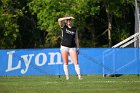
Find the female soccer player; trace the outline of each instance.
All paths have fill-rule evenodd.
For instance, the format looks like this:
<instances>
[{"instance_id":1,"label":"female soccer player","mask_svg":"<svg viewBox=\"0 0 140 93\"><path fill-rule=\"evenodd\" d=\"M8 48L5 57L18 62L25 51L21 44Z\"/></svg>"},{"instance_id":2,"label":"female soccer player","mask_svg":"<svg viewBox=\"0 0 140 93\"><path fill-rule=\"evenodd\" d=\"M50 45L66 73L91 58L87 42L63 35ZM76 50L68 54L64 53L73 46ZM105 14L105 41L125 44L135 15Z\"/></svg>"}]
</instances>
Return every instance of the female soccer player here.
<instances>
[{"instance_id":1,"label":"female soccer player","mask_svg":"<svg viewBox=\"0 0 140 93\"><path fill-rule=\"evenodd\" d=\"M79 45L78 34L75 27L72 26L72 19L74 19L74 17L69 16L71 17L66 17L60 18L59 17L58 22L60 26L62 31L62 35L61 48L60 48L64 64L63 67L66 78L66 80L69 80L68 65L68 55L70 54L71 57L75 67L75 70L78 76L79 81L80 80L82 79L80 73L80 68L78 62L78 56L77 56L79 52Z\"/></svg>"}]
</instances>

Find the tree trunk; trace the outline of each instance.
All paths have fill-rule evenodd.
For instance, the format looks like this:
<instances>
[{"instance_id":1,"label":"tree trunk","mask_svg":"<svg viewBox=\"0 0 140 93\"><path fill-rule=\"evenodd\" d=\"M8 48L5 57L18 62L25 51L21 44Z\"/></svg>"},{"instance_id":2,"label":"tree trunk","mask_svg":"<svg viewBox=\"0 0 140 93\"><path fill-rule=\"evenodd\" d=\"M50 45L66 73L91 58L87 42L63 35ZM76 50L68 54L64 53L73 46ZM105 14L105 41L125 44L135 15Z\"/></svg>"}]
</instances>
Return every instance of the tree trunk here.
<instances>
[{"instance_id":1,"label":"tree trunk","mask_svg":"<svg viewBox=\"0 0 140 93\"><path fill-rule=\"evenodd\" d=\"M112 21L112 15L107 14L108 16L108 29L107 27L108 31L108 37L109 47L113 46L112 45L112 40L111 36L112 24L111 25Z\"/></svg>"},{"instance_id":2,"label":"tree trunk","mask_svg":"<svg viewBox=\"0 0 140 93\"><path fill-rule=\"evenodd\" d=\"M108 31L108 46L111 47L112 45L111 31L112 29L112 15L109 11L109 7L108 2L110 1L104 1L105 10L107 15L108 24L108 28L105 30Z\"/></svg>"}]
</instances>

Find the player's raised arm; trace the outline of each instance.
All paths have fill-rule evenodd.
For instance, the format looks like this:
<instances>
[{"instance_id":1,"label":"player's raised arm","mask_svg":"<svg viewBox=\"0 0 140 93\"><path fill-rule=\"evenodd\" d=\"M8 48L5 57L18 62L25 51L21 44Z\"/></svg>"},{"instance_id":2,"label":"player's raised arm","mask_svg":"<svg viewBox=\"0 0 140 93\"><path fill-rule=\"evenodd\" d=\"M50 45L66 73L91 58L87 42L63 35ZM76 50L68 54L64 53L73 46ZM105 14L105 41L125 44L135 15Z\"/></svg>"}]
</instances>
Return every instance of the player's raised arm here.
<instances>
[{"instance_id":1,"label":"player's raised arm","mask_svg":"<svg viewBox=\"0 0 140 93\"><path fill-rule=\"evenodd\" d=\"M59 18L58 21L60 27L63 28L65 24L65 20L70 19L75 19L72 17L62 17L64 18Z\"/></svg>"}]
</instances>

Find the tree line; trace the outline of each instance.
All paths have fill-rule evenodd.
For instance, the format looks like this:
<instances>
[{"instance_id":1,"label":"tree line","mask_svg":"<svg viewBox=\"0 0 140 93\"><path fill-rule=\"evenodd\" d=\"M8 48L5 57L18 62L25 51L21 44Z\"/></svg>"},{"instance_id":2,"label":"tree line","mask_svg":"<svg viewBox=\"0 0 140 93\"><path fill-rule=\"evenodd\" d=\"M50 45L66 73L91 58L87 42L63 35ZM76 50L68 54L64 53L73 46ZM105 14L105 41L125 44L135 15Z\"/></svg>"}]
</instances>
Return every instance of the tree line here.
<instances>
[{"instance_id":1,"label":"tree line","mask_svg":"<svg viewBox=\"0 0 140 93\"><path fill-rule=\"evenodd\" d=\"M60 46L61 38L61 30L58 24L58 18L62 17L66 15L70 15L76 17L73 21L73 25L77 26L77 30L79 35L80 43L80 47L110 47L115 44L123 40L133 34L134 34L134 13L135 9L134 0L0 0L0 48L3 49L10 49L17 48L15 49L26 48L53 48L58 47Z\"/></svg>"}]
</instances>

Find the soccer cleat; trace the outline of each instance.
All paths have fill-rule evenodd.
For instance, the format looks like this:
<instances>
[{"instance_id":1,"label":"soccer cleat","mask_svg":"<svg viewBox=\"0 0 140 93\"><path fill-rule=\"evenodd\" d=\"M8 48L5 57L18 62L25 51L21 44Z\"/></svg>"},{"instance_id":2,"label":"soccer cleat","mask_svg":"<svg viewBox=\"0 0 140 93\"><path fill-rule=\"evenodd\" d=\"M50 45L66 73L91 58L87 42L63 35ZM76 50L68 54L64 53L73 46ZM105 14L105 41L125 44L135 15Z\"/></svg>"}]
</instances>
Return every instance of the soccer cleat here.
<instances>
[{"instance_id":1,"label":"soccer cleat","mask_svg":"<svg viewBox=\"0 0 140 93\"><path fill-rule=\"evenodd\" d=\"M66 78L66 80L69 80L69 78Z\"/></svg>"},{"instance_id":2,"label":"soccer cleat","mask_svg":"<svg viewBox=\"0 0 140 93\"><path fill-rule=\"evenodd\" d=\"M66 80L69 80L69 78L66 78Z\"/></svg>"},{"instance_id":3,"label":"soccer cleat","mask_svg":"<svg viewBox=\"0 0 140 93\"><path fill-rule=\"evenodd\" d=\"M79 80L83 80L83 78L79 78Z\"/></svg>"},{"instance_id":4,"label":"soccer cleat","mask_svg":"<svg viewBox=\"0 0 140 93\"><path fill-rule=\"evenodd\" d=\"M66 76L66 80L69 80L69 76Z\"/></svg>"},{"instance_id":5,"label":"soccer cleat","mask_svg":"<svg viewBox=\"0 0 140 93\"><path fill-rule=\"evenodd\" d=\"M78 78L79 80L83 80L83 79L80 75Z\"/></svg>"}]
</instances>

